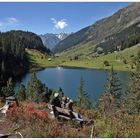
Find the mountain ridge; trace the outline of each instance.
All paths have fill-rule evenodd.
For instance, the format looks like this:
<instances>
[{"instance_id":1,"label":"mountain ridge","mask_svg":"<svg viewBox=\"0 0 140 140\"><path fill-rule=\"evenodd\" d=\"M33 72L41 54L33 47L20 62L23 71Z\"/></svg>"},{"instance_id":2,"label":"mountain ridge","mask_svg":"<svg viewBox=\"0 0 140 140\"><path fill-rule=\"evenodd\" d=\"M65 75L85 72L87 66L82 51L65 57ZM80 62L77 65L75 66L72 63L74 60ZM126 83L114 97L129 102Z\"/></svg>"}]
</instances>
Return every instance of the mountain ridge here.
<instances>
[{"instance_id":1,"label":"mountain ridge","mask_svg":"<svg viewBox=\"0 0 140 140\"><path fill-rule=\"evenodd\" d=\"M93 45L94 44L95 45L103 41L104 41L105 38L111 35L115 34L124 30L124 29L129 27L136 23L140 22L140 3L132 3L126 7L119 10L115 13L112 15L108 17L106 17L97 21L93 24L84 28L73 34L69 36L65 39L61 41L57 44L53 50L53 52L58 53L77 46L81 46L91 41Z\"/></svg>"}]
</instances>

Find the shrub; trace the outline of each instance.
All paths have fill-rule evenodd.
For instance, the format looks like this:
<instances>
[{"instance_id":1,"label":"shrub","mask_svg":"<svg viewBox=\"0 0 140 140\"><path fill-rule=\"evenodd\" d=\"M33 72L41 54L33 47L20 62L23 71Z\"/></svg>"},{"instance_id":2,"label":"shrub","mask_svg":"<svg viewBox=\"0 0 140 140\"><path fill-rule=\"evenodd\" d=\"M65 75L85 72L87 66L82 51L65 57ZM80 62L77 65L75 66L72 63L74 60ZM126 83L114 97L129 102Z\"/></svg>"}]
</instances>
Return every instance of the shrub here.
<instances>
[{"instance_id":1,"label":"shrub","mask_svg":"<svg viewBox=\"0 0 140 140\"><path fill-rule=\"evenodd\" d=\"M123 63L126 64L127 64L127 60L124 58L123 59Z\"/></svg>"},{"instance_id":2,"label":"shrub","mask_svg":"<svg viewBox=\"0 0 140 140\"><path fill-rule=\"evenodd\" d=\"M24 105L26 106L22 105L19 107L18 107L15 105L11 106L9 110L8 111L8 118L13 121L18 122L16 121L24 120L29 121L33 119L38 120L46 121L47 118L48 120L48 113L46 111L38 110L35 108L35 104L34 103L30 103L26 105Z\"/></svg>"},{"instance_id":3,"label":"shrub","mask_svg":"<svg viewBox=\"0 0 140 140\"><path fill-rule=\"evenodd\" d=\"M108 138L112 138L116 136L116 132L111 129L107 129L104 133L101 134L101 137Z\"/></svg>"},{"instance_id":4,"label":"shrub","mask_svg":"<svg viewBox=\"0 0 140 140\"><path fill-rule=\"evenodd\" d=\"M76 56L75 55L74 60L78 60L78 56Z\"/></svg>"},{"instance_id":5,"label":"shrub","mask_svg":"<svg viewBox=\"0 0 140 140\"><path fill-rule=\"evenodd\" d=\"M109 62L106 60L103 62L104 66L110 66Z\"/></svg>"},{"instance_id":6,"label":"shrub","mask_svg":"<svg viewBox=\"0 0 140 140\"><path fill-rule=\"evenodd\" d=\"M130 58L134 57L133 53L131 56L130 54Z\"/></svg>"}]
</instances>

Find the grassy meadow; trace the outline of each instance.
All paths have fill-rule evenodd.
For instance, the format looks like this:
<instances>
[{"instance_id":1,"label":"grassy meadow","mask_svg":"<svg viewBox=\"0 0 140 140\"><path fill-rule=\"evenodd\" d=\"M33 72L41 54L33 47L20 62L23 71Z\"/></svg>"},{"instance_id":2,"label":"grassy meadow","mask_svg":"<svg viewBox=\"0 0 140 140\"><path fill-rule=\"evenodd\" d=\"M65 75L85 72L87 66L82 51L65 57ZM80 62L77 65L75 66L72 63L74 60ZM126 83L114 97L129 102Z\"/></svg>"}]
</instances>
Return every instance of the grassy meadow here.
<instances>
[{"instance_id":1,"label":"grassy meadow","mask_svg":"<svg viewBox=\"0 0 140 140\"><path fill-rule=\"evenodd\" d=\"M111 53L109 54L94 58L82 56L83 57L79 57L76 61L74 58L77 54L81 54L88 49L88 51L92 48L89 48L81 49L81 51L77 48L74 49L67 52L64 52L58 55L60 56L58 57L50 57L36 50L27 49L26 51L30 60L33 64L33 69L49 67L61 66L72 67L92 68L101 69L110 69L111 65L115 66L114 67L114 70L129 71L133 71L135 67L133 63L133 60L137 54L137 53L139 49L139 45L136 45L136 46L129 48L126 49L122 51L118 52ZM110 66L106 66L104 65L104 61L108 61L108 62ZM51 61L47 60L50 58L51 58Z\"/></svg>"}]
</instances>

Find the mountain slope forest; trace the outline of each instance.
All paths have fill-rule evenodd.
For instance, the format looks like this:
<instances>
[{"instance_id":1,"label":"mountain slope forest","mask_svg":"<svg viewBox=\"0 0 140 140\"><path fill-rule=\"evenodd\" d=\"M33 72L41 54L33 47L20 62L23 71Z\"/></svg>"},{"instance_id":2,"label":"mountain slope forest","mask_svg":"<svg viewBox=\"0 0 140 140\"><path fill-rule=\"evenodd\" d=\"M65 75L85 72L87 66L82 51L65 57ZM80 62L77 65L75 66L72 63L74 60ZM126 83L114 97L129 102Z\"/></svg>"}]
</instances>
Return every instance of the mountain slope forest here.
<instances>
[{"instance_id":1,"label":"mountain slope forest","mask_svg":"<svg viewBox=\"0 0 140 140\"><path fill-rule=\"evenodd\" d=\"M29 62L28 58L26 54L25 48L35 49L41 52L48 53L49 55L50 51L50 50L44 47L44 46L40 38L35 34L30 32L18 31L10 31L8 32L0 33L0 83L2 84L10 77L19 77L25 73L29 68Z\"/></svg>"},{"instance_id":2,"label":"mountain slope forest","mask_svg":"<svg viewBox=\"0 0 140 140\"><path fill-rule=\"evenodd\" d=\"M59 42L53 50L56 53L69 50L74 48L78 48L87 47L87 46L91 48L91 51L86 54L93 54L98 53L98 47L100 53L100 47L104 54L104 52L110 52L115 51L117 47L123 44L124 46L121 49L131 46L129 45L124 45L125 41L126 40L128 40L129 36L139 36L140 18L140 11L137 9L140 9L140 3L133 3L131 4L125 8L121 9L117 12L112 15L112 16L102 19L98 21L94 24L87 27L77 32L70 35L65 39ZM139 38L134 44L133 45L139 42Z\"/></svg>"}]
</instances>

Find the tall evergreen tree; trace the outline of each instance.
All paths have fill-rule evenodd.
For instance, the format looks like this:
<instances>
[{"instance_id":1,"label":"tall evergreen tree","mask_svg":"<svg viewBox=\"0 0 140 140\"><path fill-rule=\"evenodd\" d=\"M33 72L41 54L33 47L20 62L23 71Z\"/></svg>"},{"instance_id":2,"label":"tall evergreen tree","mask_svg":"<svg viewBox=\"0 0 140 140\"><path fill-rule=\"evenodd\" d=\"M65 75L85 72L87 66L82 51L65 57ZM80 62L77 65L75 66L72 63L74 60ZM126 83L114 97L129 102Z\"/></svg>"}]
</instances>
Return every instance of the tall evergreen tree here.
<instances>
[{"instance_id":1,"label":"tall evergreen tree","mask_svg":"<svg viewBox=\"0 0 140 140\"><path fill-rule=\"evenodd\" d=\"M106 90L105 93L110 94L114 97L117 102L119 101L122 94L122 93L121 89L122 91L120 80L119 80L116 72L114 71L113 66L112 64L111 69L109 74L109 78L106 80L108 81L106 86Z\"/></svg>"},{"instance_id":2,"label":"tall evergreen tree","mask_svg":"<svg viewBox=\"0 0 140 140\"><path fill-rule=\"evenodd\" d=\"M24 101L26 98L26 89L24 85L22 84L21 83L17 92L16 96L19 101Z\"/></svg>"},{"instance_id":3,"label":"tall evergreen tree","mask_svg":"<svg viewBox=\"0 0 140 140\"><path fill-rule=\"evenodd\" d=\"M122 90L120 82L117 76L117 74L118 73L114 72L113 66L112 66L110 71L109 76L107 80L107 85L105 86L106 90L105 88L105 92L100 98L98 104L99 109L103 112L102 113L106 114L108 112L112 112L115 108L120 106L122 93L121 90Z\"/></svg>"},{"instance_id":4,"label":"tall evergreen tree","mask_svg":"<svg viewBox=\"0 0 140 140\"><path fill-rule=\"evenodd\" d=\"M9 78L8 82L7 80L7 85L3 87L2 86L1 92L2 90L2 94L4 97L13 96L15 94L14 89L14 85L12 81L12 78Z\"/></svg>"},{"instance_id":5,"label":"tall evergreen tree","mask_svg":"<svg viewBox=\"0 0 140 140\"><path fill-rule=\"evenodd\" d=\"M84 82L82 77L80 80L80 84L78 88L77 102L77 105L82 108L92 108L92 102L91 102L87 93L85 93L84 88Z\"/></svg>"},{"instance_id":6,"label":"tall evergreen tree","mask_svg":"<svg viewBox=\"0 0 140 140\"><path fill-rule=\"evenodd\" d=\"M31 76L31 77L27 84L27 98L31 101L33 101L38 102L42 100L43 87L44 89L43 85L40 80L38 80L35 73L34 72Z\"/></svg>"},{"instance_id":7,"label":"tall evergreen tree","mask_svg":"<svg viewBox=\"0 0 140 140\"><path fill-rule=\"evenodd\" d=\"M136 71L131 73L129 82L128 87L126 91L125 93L124 91L123 98L123 102L125 106L127 112L130 113L140 113L140 51L139 51L137 56L136 59Z\"/></svg>"}]
</instances>

